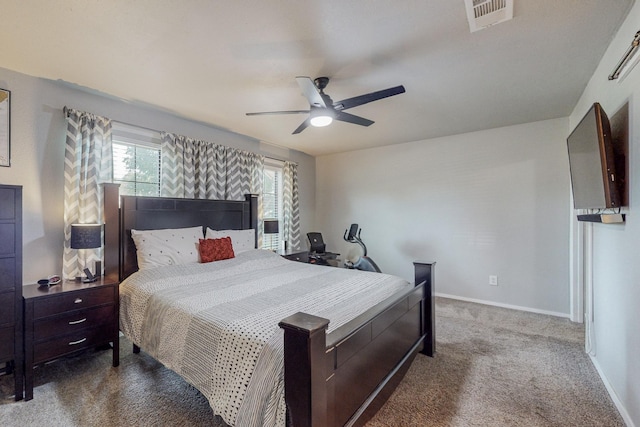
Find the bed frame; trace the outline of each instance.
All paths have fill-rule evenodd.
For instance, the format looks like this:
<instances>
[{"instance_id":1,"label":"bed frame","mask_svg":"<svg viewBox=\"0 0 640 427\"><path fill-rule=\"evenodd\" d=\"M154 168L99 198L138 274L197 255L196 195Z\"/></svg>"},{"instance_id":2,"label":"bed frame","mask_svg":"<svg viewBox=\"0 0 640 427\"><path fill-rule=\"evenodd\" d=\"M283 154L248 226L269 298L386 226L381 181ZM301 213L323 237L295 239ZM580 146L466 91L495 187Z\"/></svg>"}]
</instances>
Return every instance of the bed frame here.
<instances>
[{"instance_id":1,"label":"bed frame","mask_svg":"<svg viewBox=\"0 0 640 427\"><path fill-rule=\"evenodd\" d=\"M434 357L435 351L434 263L414 262L416 287L389 298L331 333L326 332L329 323L327 319L303 313L296 313L282 320L279 325L284 331L284 357L285 397L287 408L287 427L330 427L362 425L382 406L401 379L418 352ZM230 201L118 196L118 184L104 184L105 244L105 274L116 276L122 280L137 270L135 246L130 236L130 229L180 228L200 225L214 229L257 229L257 195L247 195L245 201ZM140 350L134 343L134 351Z\"/></svg>"}]
</instances>

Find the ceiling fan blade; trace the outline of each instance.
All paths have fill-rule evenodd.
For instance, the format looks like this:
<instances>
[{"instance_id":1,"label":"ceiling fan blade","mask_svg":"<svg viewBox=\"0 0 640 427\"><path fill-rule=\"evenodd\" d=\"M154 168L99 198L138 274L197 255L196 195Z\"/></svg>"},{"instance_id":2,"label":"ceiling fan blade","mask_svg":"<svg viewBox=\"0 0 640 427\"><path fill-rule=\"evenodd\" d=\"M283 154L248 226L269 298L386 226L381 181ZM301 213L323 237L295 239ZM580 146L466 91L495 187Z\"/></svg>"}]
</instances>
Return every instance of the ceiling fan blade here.
<instances>
[{"instance_id":1,"label":"ceiling fan blade","mask_svg":"<svg viewBox=\"0 0 640 427\"><path fill-rule=\"evenodd\" d=\"M247 116L266 115L271 115L292 114L307 114L311 111L307 110L292 110L288 111L280 111L262 112L258 112L246 113Z\"/></svg>"},{"instance_id":2,"label":"ceiling fan blade","mask_svg":"<svg viewBox=\"0 0 640 427\"><path fill-rule=\"evenodd\" d=\"M359 116L348 113L341 111L337 111L336 114L335 120L346 122L363 126L369 126L375 122Z\"/></svg>"},{"instance_id":3,"label":"ceiling fan blade","mask_svg":"<svg viewBox=\"0 0 640 427\"><path fill-rule=\"evenodd\" d=\"M310 124L310 118L308 118L297 128L296 128L292 134L298 134L308 127Z\"/></svg>"},{"instance_id":4,"label":"ceiling fan blade","mask_svg":"<svg viewBox=\"0 0 640 427\"><path fill-rule=\"evenodd\" d=\"M320 107L327 107L327 106L318 89L314 83L309 77L300 76L295 78L304 96L306 97L310 105Z\"/></svg>"},{"instance_id":5,"label":"ceiling fan blade","mask_svg":"<svg viewBox=\"0 0 640 427\"><path fill-rule=\"evenodd\" d=\"M395 87L370 93L350 98L340 101L335 102L333 105L335 109L340 110L344 110L368 103L374 101L388 97L400 94L405 92L405 87L401 85Z\"/></svg>"}]
</instances>

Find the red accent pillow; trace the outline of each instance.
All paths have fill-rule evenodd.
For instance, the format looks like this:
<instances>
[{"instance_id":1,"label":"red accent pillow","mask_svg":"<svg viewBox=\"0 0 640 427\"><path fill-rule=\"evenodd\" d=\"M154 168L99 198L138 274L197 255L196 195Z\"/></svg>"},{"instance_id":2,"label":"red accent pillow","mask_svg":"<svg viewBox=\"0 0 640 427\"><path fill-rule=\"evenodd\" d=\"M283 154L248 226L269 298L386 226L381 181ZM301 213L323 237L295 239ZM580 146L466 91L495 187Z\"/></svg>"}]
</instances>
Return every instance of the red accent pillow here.
<instances>
[{"instance_id":1,"label":"red accent pillow","mask_svg":"<svg viewBox=\"0 0 640 427\"><path fill-rule=\"evenodd\" d=\"M199 250L201 261L201 263L206 263L219 260L230 259L235 257L230 236L221 238L215 239L199 239Z\"/></svg>"}]
</instances>

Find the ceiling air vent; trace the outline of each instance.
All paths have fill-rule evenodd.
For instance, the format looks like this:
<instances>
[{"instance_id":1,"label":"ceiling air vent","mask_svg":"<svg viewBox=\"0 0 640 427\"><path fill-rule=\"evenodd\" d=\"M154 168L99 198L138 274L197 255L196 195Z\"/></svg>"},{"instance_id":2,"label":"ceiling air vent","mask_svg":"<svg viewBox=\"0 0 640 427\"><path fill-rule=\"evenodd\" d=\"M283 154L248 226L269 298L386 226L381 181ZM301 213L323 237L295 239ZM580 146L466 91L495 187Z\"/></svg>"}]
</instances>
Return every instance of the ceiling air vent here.
<instances>
[{"instance_id":1,"label":"ceiling air vent","mask_svg":"<svg viewBox=\"0 0 640 427\"><path fill-rule=\"evenodd\" d=\"M471 33L508 20L513 19L513 0L465 0L466 10Z\"/></svg>"}]
</instances>

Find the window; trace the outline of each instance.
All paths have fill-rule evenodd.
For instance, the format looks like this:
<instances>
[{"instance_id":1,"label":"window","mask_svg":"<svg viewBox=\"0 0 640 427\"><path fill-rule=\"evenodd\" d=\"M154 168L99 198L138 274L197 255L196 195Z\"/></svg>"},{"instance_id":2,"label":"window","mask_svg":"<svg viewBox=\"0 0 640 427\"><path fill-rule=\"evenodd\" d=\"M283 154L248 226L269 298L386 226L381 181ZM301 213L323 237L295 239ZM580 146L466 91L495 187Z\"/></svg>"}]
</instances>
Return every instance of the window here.
<instances>
[{"instance_id":1,"label":"window","mask_svg":"<svg viewBox=\"0 0 640 427\"><path fill-rule=\"evenodd\" d=\"M114 122L112 132L113 170L114 175L113 181L120 184L120 194L124 195L147 196L160 196L160 136L158 132Z\"/></svg>"},{"instance_id":2,"label":"window","mask_svg":"<svg viewBox=\"0 0 640 427\"><path fill-rule=\"evenodd\" d=\"M283 222L282 221L282 181L283 175L282 164L272 160L266 159L263 174L263 190L262 197L263 221L278 221L279 226L277 233L263 234L262 245L262 249L279 250L281 247L281 240Z\"/></svg>"}]
</instances>

